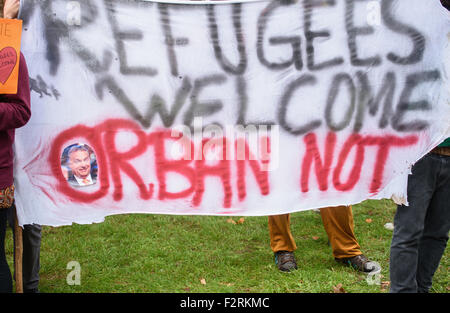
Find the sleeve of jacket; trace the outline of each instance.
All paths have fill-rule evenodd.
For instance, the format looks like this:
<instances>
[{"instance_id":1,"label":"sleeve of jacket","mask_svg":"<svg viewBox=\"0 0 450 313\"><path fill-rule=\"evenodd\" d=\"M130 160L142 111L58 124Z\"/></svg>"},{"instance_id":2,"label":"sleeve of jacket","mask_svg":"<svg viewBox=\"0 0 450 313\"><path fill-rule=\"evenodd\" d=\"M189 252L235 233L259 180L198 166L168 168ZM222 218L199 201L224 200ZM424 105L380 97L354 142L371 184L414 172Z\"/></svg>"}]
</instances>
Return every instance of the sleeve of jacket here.
<instances>
[{"instance_id":1,"label":"sleeve of jacket","mask_svg":"<svg viewBox=\"0 0 450 313\"><path fill-rule=\"evenodd\" d=\"M17 94L11 95L0 95L0 131L22 127L27 123L31 116L30 103L30 89L27 65L23 55L21 52L20 57L18 83L18 89Z\"/></svg>"}]
</instances>

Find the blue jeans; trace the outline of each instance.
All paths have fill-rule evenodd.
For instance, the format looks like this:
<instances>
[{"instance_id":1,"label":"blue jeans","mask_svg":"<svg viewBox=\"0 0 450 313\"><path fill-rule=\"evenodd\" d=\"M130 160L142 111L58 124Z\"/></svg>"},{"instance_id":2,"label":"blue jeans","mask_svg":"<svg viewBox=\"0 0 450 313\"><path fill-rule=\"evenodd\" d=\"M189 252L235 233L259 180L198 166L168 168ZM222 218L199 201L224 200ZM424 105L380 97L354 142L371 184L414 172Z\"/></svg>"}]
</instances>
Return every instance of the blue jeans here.
<instances>
[{"instance_id":1,"label":"blue jeans","mask_svg":"<svg viewBox=\"0 0 450 313\"><path fill-rule=\"evenodd\" d=\"M390 275L391 285L390 292L394 293L401 292L428 292L431 287L434 274L438 267L447 244L450 225L450 156L429 153L416 163L412 169L412 174L408 178L408 198L409 206L398 206L394 221L394 232L391 244L390 257Z\"/></svg>"}]
</instances>

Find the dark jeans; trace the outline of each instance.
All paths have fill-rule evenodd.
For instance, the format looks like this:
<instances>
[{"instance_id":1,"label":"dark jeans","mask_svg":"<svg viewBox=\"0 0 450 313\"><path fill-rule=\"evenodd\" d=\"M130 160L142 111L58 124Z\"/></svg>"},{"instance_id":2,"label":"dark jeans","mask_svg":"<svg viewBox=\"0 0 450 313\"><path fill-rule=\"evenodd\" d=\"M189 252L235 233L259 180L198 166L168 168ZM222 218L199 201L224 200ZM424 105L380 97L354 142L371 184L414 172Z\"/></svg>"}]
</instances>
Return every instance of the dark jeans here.
<instances>
[{"instance_id":1,"label":"dark jeans","mask_svg":"<svg viewBox=\"0 0 450 313\"><path fill-rule=\"evenodd\" d=\"M408 190L407 188L409 206L398 206L394 221L394 232L391 244L390 257L390 268L391 292L428 292L431 287L434 274L438 267L447 244L450 225L450 156L429 153L416 163L412 169L412 174L408 178Z\"/></svg>"},{"instance_id":2,"label":"dark jeans","mask_svg":"<svg viewBox=\"0 0 450 313\"><path fill-rule=\"evenodd\" d=\"M24 225L22 234L23 240L22 272L23 287L24 292L27 292L38 289L39 282L40 258L41 236L41 226L36 224L31 224L27 225ZM12 209L8 210L8 217L9 223L14 231L14 212L15 208L13 205Z\"/></svg>"},{"instance_id":3,"label":"dark jeans","mask_svg":"<svg viewBox=\"0 0 450 313\"><path fill-rule=\"evenodd\" d=\"M0 209L0 293L8 293L12 292L12 279L10 270L6 259L5 248L5 240L7 221L7 209Z\"/></svg>"}]
</instances>

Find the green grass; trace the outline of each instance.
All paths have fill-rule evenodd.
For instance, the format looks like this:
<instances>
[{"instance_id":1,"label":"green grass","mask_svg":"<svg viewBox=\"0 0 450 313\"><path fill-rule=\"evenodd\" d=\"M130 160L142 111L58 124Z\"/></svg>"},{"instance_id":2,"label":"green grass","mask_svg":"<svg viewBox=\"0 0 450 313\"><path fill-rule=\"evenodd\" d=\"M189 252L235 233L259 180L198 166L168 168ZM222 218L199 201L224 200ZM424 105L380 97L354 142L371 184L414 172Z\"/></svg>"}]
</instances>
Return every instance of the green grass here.
<instances>
[{"instance_id":1,"label":"green grass","mask_svg":"<svg viewBox=\"0 0 450 313\"><path fill-rule=\"evenodd\" d=\"M58 292L66 293L131 292L183 293L188 292L249 293L326 293L333 292L333 287L341 284L345 291L351 293L380 293L389 291L382 285L368 284L365 275L334 261L319 214L312 211L292 213L291 228L298 247L296 254L299 270L291 273L282 273L277 270L269 243L267 217L246 217L243 224L227 223L229 217L150 215L139 214L110 216L103 223L90 225L76 225L53 228L44 226L41 253L40 290L45 293ZM367 201L353 207L356 235L365 255L382 265L381 282L389 281L389 248L393 232L384 228L384 224L393 221L395 206L390 200ZM450 289L449 270L449 249L447 249L435 275L432 292L448 293ZM70 271L66 265L71 261L78 261L81 267L81 285L67 285L66 278ZM12 234L9 229L7 237L7 256L12 269L13 256ZM368 218L372 219L371 223L365 222ZM201 284L202 277L207 283Z\"/></svg>"}]
</instances>

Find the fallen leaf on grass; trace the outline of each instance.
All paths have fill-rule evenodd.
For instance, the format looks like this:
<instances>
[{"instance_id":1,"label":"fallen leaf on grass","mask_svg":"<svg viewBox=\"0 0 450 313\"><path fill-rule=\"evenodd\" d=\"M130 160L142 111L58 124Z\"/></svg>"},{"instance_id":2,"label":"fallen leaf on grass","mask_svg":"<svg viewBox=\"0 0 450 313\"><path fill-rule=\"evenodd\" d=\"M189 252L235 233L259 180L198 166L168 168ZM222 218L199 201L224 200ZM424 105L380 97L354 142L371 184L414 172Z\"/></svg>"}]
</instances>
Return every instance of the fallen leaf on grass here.
<instances>
[{"instance_id":1,"label":"fallen leaf on grass","mask_svg":"<svg viewBox=\"0 0 450 313\"><path fill-rule=\"evenodd\" d=\"M317 236L312 236L313 241L314 240L318 240L320 238Z\"/></svg>"},{"instance_id":2,"label":"fallen leaf on grass","mask_svg":"<svg viewBox=\"0 0 450 313\"><path fill-rule=\"evenodd\" d=\"M334 293L346 293L346 292L343 287L342 284L338 284L337 286L333 286L333 289Z\"/></svg>"},{"instance_id":3,"label":"fallen leaf on grass","mask_svg":"<svg viewBox=\"0 0 450 313\"><path fill-rule=\"evenodd\" d=\"M234 285L234 283L219 283L220 285L224 285L229 287Z\"/></svg>"},{"instance_id":4,"label":"fallen leaf on grass","mask_svg":"<svg viewBox=\"0 0 450 313\"><path fill-rule=\"evenodd\" d=\"M390 284L390 281L384 281L382 282L381 283L381 290L385 290L389 288Z\"/></svg>"},{"instance_id":5,"label":"fallen leaf on grass","mask_svg":"<svg viewBox=\"0 0 450 313\"><path fill-rule=\"evenodd\" d=\"M189 292L191 290L190 287L187 287L183 289L184 291Z\"/></svg>"},{"instance_id":6,"label":"fallen leaf on grass","mask_svg":"<svg viewBox=\"0 0 450 313\"><path fill-rule=\"evenodd\" d=\"M203 278L201 278L200 281L202 285L206 285L206 280Z\"/></svg>"},{"instance_id":7,"label":"fallen leaf on grass","mask_svg":"<svg viewBox=\"0 0 450 313\"><path fill-rule=\"evenodd\" d=\"M365 220L367 223L372 223L372 219L369 218Z\"/></svg>"},{"instance_id":8,"label":"fallen leaf on grass","mask_svg":"<svg viewBox=\"0 0 450 313\"><path fill-rule=\"evenodd\" d=\"M244 218L240 218L237 222L235 221L231 218L229 218L228 220L227 218L227 223L236 224L243 224L245 220Z\"/></svg>"}]
</instances>

